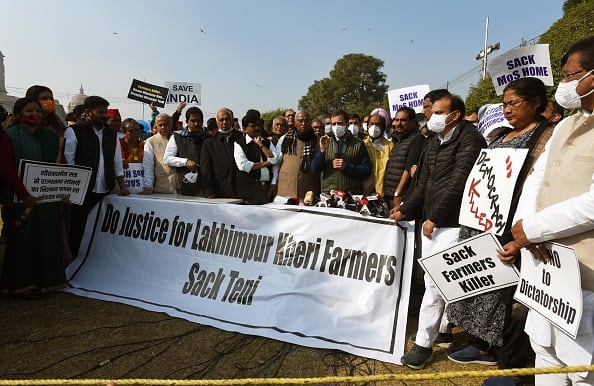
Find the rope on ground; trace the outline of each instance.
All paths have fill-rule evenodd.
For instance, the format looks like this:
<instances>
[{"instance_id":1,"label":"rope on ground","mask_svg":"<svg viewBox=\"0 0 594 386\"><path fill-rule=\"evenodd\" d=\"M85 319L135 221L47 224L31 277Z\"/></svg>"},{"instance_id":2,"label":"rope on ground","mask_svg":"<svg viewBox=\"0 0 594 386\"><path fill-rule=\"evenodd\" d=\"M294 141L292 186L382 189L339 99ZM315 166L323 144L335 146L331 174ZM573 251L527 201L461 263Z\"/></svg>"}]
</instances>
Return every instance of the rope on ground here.
<instances>
[{"instance_id":1,"label":"rope on ground","mask_svg":"<svg viewBox=\"0 0 594 386\"><path fill-rule=\"evenodd\" d=\"M104 386L110 382L116 382L117 386L130 385L150 385L167 386L172 385L189 386L202 385L206 386L227 385L295 385L329 383L365 382L380 381L406 381L437 380L468 377L515 376L523 376L540 374L588 372L594 371L594 365L582 366L555 367L543 368L503 369L497 370L459 371L432 373L396 374L383 374L363 376L340 376L305 378L259 378L225 379L216 380L212 379L194 380L138 379L122 379L118 380L100 379L42 379L0 380L0 386L10 386L25 385L29 386L44 385L50 386L57 385L67 385Z\"/></svg>"}]
</instances>

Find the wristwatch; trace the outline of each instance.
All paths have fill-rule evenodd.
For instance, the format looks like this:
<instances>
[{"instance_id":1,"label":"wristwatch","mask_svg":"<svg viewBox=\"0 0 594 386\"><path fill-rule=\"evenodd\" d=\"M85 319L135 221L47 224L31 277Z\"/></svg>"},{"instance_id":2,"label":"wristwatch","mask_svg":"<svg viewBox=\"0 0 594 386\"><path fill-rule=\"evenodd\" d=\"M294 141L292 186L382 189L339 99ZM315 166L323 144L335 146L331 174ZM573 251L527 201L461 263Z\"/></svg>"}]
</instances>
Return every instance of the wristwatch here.
<instances>
[{"instance_id":1,"label":"wristwatch","mask_svg":"<svg viewBox=\"0 0 594 386\"><path fill-rule=\"evenodd\" d=\"M400 197L401 196L399 192L395 192L394 195L394 197Z\"/></svg>"}]
</instances>

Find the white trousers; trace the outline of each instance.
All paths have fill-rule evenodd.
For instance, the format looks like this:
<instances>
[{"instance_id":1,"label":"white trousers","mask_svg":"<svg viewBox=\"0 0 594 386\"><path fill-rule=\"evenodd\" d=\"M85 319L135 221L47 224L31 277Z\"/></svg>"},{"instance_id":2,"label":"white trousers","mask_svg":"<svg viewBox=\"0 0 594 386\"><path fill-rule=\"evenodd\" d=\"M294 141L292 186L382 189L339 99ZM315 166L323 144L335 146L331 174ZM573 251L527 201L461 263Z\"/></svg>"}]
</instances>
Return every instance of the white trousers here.
<instances>
[{"instance_id":1,"label":"white trousers","mask_svg":"<svg viewBox=\"0 0 594 386\"><path fill-rule=\"evenodd\" d=\"M594 372L590 372L588 373L569 373L549 374L535 375L535 386L567 386L571 385L578 386L594 385ZM554 347L545 347L535 343L531 338L531 344L536 354L535 365L536 368L547 367L560 367L568 365L558 358Z\"/></svg>"},{"instance_id":2,"label":"white trousers","mask_svg":"<svg viewBox=\"0 0 594 386\"><path fill-rule=\"evenodd\" d=\"M447 332L446 327L448 322L446 317L444 316L445 304L444 300L428 275L424 274L425 289L419 313L419 319L418 328L415 339L416 344L423 347L431 348L437 337L439 332ZM458 242L459 228L435 228L431 240L422 235L422 245L423 257L433 254Z\"/></svg>"},{"instance_id":3,"label":"white trousers","mask_svg":"<svg viewBox=\"0 0 594 386\"><path fill-rule=\"evenodd\" d=\"M594 343L594 292L582 288L583 304L583 311L576 339L573 339L551 324L544 318L533 311L529 312L525 330L531 338L531 345L536 354L535 367L579 366L593 363ZM594 372L584 372L580 373L567 373L539 375L534 376L536 386L594 385Z\"/></svg>"}]
</instances>

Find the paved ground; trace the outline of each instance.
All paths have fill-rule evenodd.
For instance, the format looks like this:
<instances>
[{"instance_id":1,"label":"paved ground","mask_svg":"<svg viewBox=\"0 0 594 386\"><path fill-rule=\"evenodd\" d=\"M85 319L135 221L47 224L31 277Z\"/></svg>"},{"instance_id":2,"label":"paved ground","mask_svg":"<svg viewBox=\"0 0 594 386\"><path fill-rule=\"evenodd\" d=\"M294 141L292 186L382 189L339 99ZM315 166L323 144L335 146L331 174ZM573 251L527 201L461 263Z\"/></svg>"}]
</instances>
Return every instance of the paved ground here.
<instances>
[{"instance_id":1,"label":"paved ground","mask_svg":"<svg viewBox=\"0 0 594 386\"><path fill-rule=\"evenodd\" d=\"M405 367L384 363L334 351L308 348L258 337L229 332L125 305L80 297L66 293L56 293L38 300L20 300L0 297L0 379L93 378L111 378L219 379L255 377L314 377L338 375L362 375L392 373L417 373ZM435 360L424 372L437 372L461 370L490 370L494 367L478 365L460 365L447 360L444 350L439 350ZM383 382L376 384L387 385L480 385L483 379L461 378L445 381ZM464 333L457 333L454 340L460 343L464 338ZM409 330L415 329L412 320Z\"/></svg>"}]
</instances>

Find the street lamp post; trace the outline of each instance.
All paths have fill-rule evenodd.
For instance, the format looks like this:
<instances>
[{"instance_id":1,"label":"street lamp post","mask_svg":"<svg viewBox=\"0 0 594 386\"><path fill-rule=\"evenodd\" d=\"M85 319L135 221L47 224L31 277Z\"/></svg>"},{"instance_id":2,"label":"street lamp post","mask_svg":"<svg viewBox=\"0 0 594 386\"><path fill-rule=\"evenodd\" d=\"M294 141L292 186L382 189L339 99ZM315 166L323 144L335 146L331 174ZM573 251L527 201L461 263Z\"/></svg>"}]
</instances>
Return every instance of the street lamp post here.
<instances>
[{"instance_id":1,"label":"street lamp post","mask_svg":"<svg viewBox=\"0 0 594 386\"><path fill-rule=\"evenodd\" d=\"M498 42L493 45L488 45L488 29L489 19L487 16L486 21L485 34L484 49L479 52L476 57L476 61L482 59L483 63L482 64L482 79L485 79L486 75L487 67L487 57L490 53L499 49L501 44Z\"/></svg>"}]
</instances>

